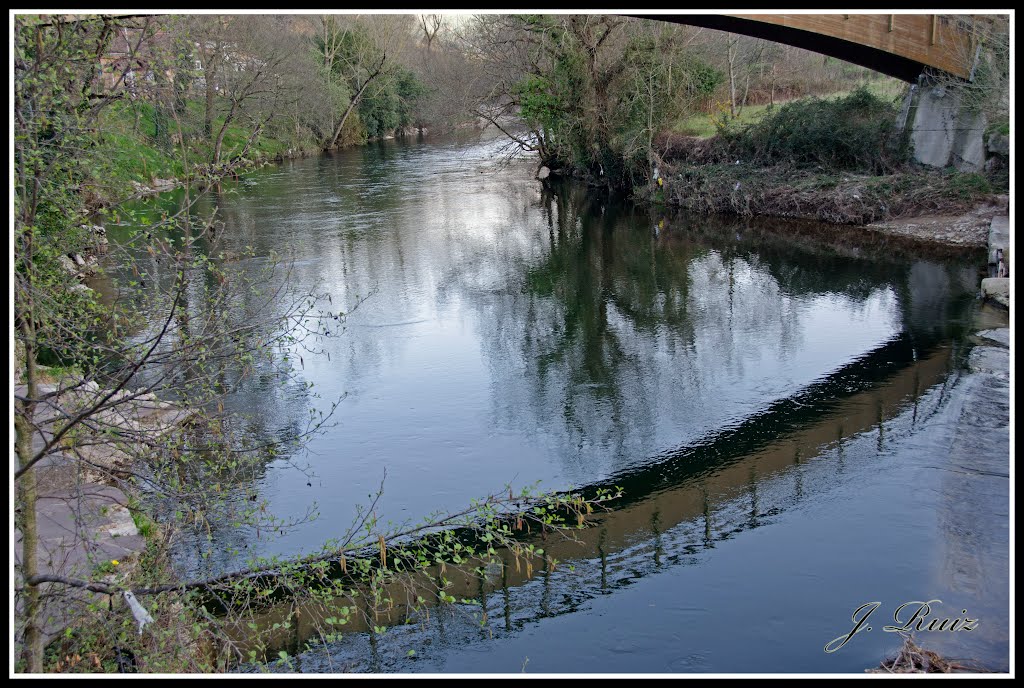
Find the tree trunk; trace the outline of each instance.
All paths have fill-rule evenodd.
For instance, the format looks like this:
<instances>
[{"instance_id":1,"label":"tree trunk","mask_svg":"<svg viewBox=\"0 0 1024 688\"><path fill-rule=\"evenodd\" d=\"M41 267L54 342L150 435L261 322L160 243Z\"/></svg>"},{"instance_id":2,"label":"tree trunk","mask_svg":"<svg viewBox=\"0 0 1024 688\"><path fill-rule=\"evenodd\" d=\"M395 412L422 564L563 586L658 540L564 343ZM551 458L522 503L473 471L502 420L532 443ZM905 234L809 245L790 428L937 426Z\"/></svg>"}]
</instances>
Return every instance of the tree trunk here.
<instances>
[{"instance_id":1,"label":"tree trunk","mask_svg":"<svg viewBox=\"0 0 1024 688\"><path fill-rule=\"evenodd\" d=\"M19 528L22 537L21 548L21 572L23 580L28 580L39 574L38 563L38 539L36 513L37 491L35 471L30 469L17 482L17 501L20 511ZM25 670L32 673L42 673L43 640L40 615L41 609L39 587L34 585L26 585L24 595L24 616L25 620L23 656L25 660ZM19 467L23 466L32 458L31 445L31 426L27 419L19 415L15 419L17 450Z\"/></svg>"},{"instance_id":2,"label":"tree trunk","mask_svg":"<svg viewBox=\"0 0 1024 688\"><path fill-rule=\"evenodd\" d=\"M345 124L350 114L358 104L367 86L382 73L386 58L386 53L385 53L375 71L368 76L351 100L344 114L335 131L330 143L327 148L334 148Z\"/></svg>"},{"instance_id":3,"label":"tree trunk","mask_svg":"<svg viewBox=\"0 0 1024 688\"><path fill-rule=\"evenodd\" d=\"M653 148L653 139L654 135L653 124L653 118L655 103L655 90L653 72L649 76L648 92L649 90L649 102L647 128L648 134L647 150L649 156Z\"/></svg>"},{"instance_id":4,"label":"tree trunk","mask_svg":"<svg viewBox=\"0 0 1024 688\"><path fill-rule=\"evenodd\" d=\"M208 139L211 137L212 133L213 112L215 103L215 91L212 71L208 71L205 75L205 92L204 131L204 137Z\"/></svg>"},{"instance_id":5,"label":"tree trunk","mask_svg":"<svg viewBox=\"0 0 1024 688\"><path fill-rule=\"evenodd\" d=\"M214 166L218 165L221 157L223 142L227 130L234 117L237 110L237 103L233 101L231 108L226 117L220 129L215 143L215 147L212 162Z\"/></svg>"},{"instance_id":6,"label":"tree trunk","mask_svg":"<svg viewBox=\"0 0 1024 688\"><path fill-rule=\"evenodd\" d=\"M15 415L16 449L19 470L32 459L32 420L37 395L34 332L31 305L20 304L19 312L25 347L26 401L17 401L17 411ZM17 480L16 503L20 513L17 522L22 537L21 558L21 570L22 580L28 580L38 575L37 488L35 470L29 470ZM24 594L24 636L23 657L25 661L25 671L32 673L42 673L43 641L39 586L26 584Z\"/></svg>"},{"instance_id":7,"label":"tree trunk","mask_svg":"<svg viewBox=\"0 0 1024 688\"><path fill-rule=\"evenodd\" d=\"M356 95L350 102L343 115L327 148L329 149L334 148L346 122L349 116L354 109L358 102L358 100L365 89L366 85L365 82Z\"/></svg>"},{"instance_id":8,"label":"tree trunk","mask_svg":"<svg viewBox=\"0 0 1024 688\"><path fill-rule=\"evenodd\" d=\"M733 119L737 116L736 103L736 90L735 67L736 53L735 51L736 39L730 39L727 48L727 54L729 74L730 110L730 114Z\"/></svg>"},{"instance_id":9,"label":"tree trunk","mask_svg":"<svg viewBox=\"0 0 1024 688\"><path fill-rule=\"evenodd\" d=\"M750 75L748 71L745 80L745 84L744 89L743 96L741 100L737 115L741 114L744 107L746 106L749 93L750 79Z\"/></svg>"}]
</instances>

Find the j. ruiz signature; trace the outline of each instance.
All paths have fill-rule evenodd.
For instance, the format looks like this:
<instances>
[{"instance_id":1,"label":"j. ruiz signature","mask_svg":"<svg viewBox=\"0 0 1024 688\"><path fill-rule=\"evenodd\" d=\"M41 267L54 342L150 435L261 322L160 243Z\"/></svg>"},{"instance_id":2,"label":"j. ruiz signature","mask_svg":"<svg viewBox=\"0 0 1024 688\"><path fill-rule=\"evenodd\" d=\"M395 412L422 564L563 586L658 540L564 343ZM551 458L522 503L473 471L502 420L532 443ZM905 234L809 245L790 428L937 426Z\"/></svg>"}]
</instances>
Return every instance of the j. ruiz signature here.
<instances>
[{"instance_id":1,"label":"j. ruiz signature","mask_svg":"<svg viewBox=\"0 0 1024 688\"><path fill-rule=\"evenodd\" d=\"M914 631L941 632L974 631L979 619L968 618L966 609L961 610L962 615L954 618L944 617L934 612L933 605L941 604L941 600L935 599L927 601L911 601L901 604L893 613L894 625L886 625L881 628L886 632L910 632ZM835 652L847 644L856 634L873 630L869 622L874 613L881 607L881 602L868 602L857 608L852 615L853 629L829 642L824 649L826 653Z\"/></svg>"}]
</instances>

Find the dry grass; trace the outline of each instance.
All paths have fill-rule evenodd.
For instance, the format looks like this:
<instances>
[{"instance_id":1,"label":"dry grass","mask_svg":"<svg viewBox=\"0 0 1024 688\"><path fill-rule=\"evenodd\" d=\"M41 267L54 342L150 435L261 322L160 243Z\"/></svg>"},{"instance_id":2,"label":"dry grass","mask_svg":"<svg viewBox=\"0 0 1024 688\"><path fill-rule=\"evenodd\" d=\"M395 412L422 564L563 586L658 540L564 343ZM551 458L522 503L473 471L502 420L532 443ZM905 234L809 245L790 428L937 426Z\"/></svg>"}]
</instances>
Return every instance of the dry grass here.
<instances>
[{"instance_id":1,"label":"dry grass","mask_svg":"<svg viewBox=\"0 0 1024 688\"><path fill-rule=\"evenodd\" d=\"M986 670L971 664L945 658L935 652L922 648L916 644L911 635L904 635L904 643L894 657L885 659L878 668L868 669L867 673L913 674L928 673L990 673Z\"/></svg>"},{"instance_id":2,"label":"dry grass","mask_svg":"<svg viewBox=\"0 0 1024 688\"><path fill-rule=\"evenodd\" d=\"M982 175L933 170L911 169L885 175L839 172L822 168L801 168L789 165L766 166L743 162L694 163L676 158L663 163L664 184L663 203L696 212L737 214L743 216L761 215L814 220L837 224L862 225L880 221L924 215L959 215L981 204L994 202L993 187ZM701 155L705 142L691 139L694 158Z\"/></svg>"}]
</instances>

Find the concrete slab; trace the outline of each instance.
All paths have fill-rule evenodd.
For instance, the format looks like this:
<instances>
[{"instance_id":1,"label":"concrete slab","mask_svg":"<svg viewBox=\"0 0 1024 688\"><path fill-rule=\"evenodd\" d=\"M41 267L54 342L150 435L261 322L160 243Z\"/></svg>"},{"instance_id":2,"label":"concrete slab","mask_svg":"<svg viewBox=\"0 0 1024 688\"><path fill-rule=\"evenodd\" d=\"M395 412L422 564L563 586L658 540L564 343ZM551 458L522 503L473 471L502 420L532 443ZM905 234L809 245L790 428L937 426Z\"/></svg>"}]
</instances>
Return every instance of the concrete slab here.
<instances>
[{"instance_id":1,"label":"concrete slab","mask_svg":"<svg viewBox=\"0 0 1024 688\"><path fill-rule=\"evenodd\" d=\"M963 106L957 116L956 127L952 155L952 164L961 172L976 172L983 168L985 161L985 144L983 135L987 125L987 119L983 113L973 113Z\"/></svg>"},{"instance_id":2,"label":"concrete slab","mask_svg":"<svg viewBox=\"0 0 1024 688\"><path fill-rule=\"evenodd\" d=\"M968 367L973 372L990 374L1005 379L1009 379L1009 350L1000 347L978 346L971 350L968 361Z\"/></svg>"},{"instance_id":3,"label":"concrete slab","mask_svg":"<svg viewBox=\"0 0 1024 688\"><path fill-rule=\"evenodd\" d=\"M995 278L984 278L981 283L981 289L984 297L992 300L1008 308L1010 295L1009 286L1009 278Z\"/></svg>"},{"instance_id":4,"label":"concrete slab","mask_svg":"<svg viewBox=\"0 0 1024 688\"><path fill-rule=\"evenodd\" d=\"M144 538L138 533L127 507L127 497L119 488L105 485L85 484L74 490L50 492L40 496L37 508L37 525L41 551L40 572L71 577L90 577L95 567L108 561L125 559L145 546ZM16 531L15 555L16 561L21 562L21 533Z\"/></svg>"},{"instance_id":5,"label":"concrete slab","mask_svg":"<svg viewBox=\"0 0 1024 688\"><path fill-rule=\"evenodd\" d=\"M915 159L922 164L940 168L948 165L953 154L957 115L960 109L960 103L954 92L941 86L925 86L917 90L917 100L911 134Z\"/></svg>"},{"instance_id":6,"label":"concrete slab","mask_svg":"<svg viewBox=\"0 0 1024 688\"><path fill-rule=\"evenodd\" d=\"M982 338L996 343L1006 347L1010 347L1010 331L1008 327L1001 328L989 329L977 333L978 336Z\"/></svg>"},{"instance_id":7,"label":"concrete slab","mask_svg":"<svg viewBox=\"0 0 1024 688\"><path fill-rule=\"evenodd\" d=\"M992 218L990 225L988 237L989 257L989 263L994 266L998 261L997 254L1001 249L1008 274L1009 269L1010 229L1008 216L1004 215L1000 215Z\"/></svg>"},{"instance_id":8,"label":"concrete slab","mask_svg":"<svg viewBox=\"0 0 1024 688\"><path fill-rule=\"evenodd\" d=\"M119 488L105 485L85 484L73 490L52 492L40 497L37 507L37 525L39 541L39 573L82 579L100 580L116 574L119 566L128 566L129 557L145 548L145 540L138 531L126 506L127 497ZM61 633L65 628L79 620L86 605L102 597L78 589L49 584L42 586L43 596L42 624L44 637L49 641ZM22 559L22 540L20 532L15 531L15 560L19 565ZM113 574L101 575L96 568L101 566Z\"/></svg>"},{"instance_id":9,"label":"concrete slab","mask_svg":"<svg viewBox=\"0 0 1024 688\"><path fill-rule=\"evenodd\" d=\"M95 467L112 467L132 461L134 455L109 441L112 436L131 447L134 442L161 436L188 420L190 415L173 404L159 401L151 394L93 415L88 430L93 436L81 436L74 448L55 446L35 467L40 496L37 506L38 560L40 573L80 579L109 580L132 564L133 556L145 548L145 538L139 533L127 508L127 498L120 488L107 484L111 476ZM91 381L68 391L70 382L57 383L46 383L39 386L39 394L58 393L39 404L35 415L36 431L32 439L33 450L41 451L62 419L107 393ZM71 625L81 624L88 606L104 600L104 596L55 584L45 584L41 587L43 601L42 624L44 636L50 641ZM22 557L21 532L15 531L15 560L20 564ZM20 641L22 615L16 615L15 645ZM16 385L15 396L25 396L25 385ZM123 399L132 392L123 392L119 398Z\"/></svg>"},{"instance_id":10,"label":"concrete slab","mask_svg":"<svg viewBox=\"0 0 1024 688\"><path fill-rule=\"evenodd\" d=\"M990 243L999 248L1009 249L1009 217L1005 215L993 217L991 222L989 239Z\"/></svg>"},{"instance_id":11,"label":"concrete slab","mask_svg":"<svg viewBox=\"0 0 1024 688\"><path fill-rule=\"evenodd\" d=\"M1010 414L1007 349L982 347L1001 354L1003 367L990 374L968 374L962 381L959 393L963 401L946 462L942 467L946 477L938 488L946 508L939 511L937 526L943 534L943 545L949 553L944 575L957 589L970 592L986 609L973 605L968 609L981 621L973 633L927 633L928 648L943 656L968 660L985 655L987 647L1005 646L1009 658L1008 630L1011 626L1009 615L1012 606L1009 598L1010 552Z\"/></svg>"}]
</instances>

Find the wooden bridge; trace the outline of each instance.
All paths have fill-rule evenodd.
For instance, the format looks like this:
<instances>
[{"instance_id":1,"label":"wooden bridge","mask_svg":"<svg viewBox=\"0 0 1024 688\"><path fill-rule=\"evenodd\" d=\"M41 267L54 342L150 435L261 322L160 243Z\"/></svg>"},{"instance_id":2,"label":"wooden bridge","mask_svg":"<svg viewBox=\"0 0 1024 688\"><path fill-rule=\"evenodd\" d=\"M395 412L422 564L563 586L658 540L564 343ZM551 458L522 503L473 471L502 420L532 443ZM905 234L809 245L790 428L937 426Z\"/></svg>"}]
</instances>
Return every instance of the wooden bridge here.
<instances>
[{"instance_id":1,"label":"wooden bridge","mask_svg":"<svg viewBox=\"0 0 1024 688\"><path fill-rule=\"evenodd\" d=\"M962 171L979 171L986 161L984 134L987 124L984 113L965 106L961 96L962 89L948 88L956 83L973 81L986 34L1006 29L997 26L999 15L877 14L819 14L765 14L633 15L646 18L719 30L794 46L863 66L911 83L899 117L899 128L908 127L916 161L925 165L941 168L951 165Z\"/></svg>"},{"instance_id":2,"label":"wooden bridge","mask_svg":"<svg viewBox=\"0 0 1024 688\"><path fill-rule=\"evenodd\" d=\"M856 14L680 15L645 15L646 18L703 27L751 36L806 49L866 67L912 83L928 68L969 80L972 76L978 42L977 33L979 26L987 20L985 16L918 14Z\"/></svg>"}]
</instances>

